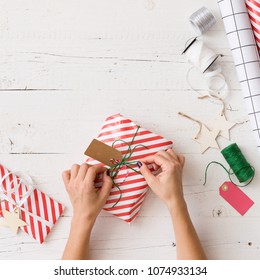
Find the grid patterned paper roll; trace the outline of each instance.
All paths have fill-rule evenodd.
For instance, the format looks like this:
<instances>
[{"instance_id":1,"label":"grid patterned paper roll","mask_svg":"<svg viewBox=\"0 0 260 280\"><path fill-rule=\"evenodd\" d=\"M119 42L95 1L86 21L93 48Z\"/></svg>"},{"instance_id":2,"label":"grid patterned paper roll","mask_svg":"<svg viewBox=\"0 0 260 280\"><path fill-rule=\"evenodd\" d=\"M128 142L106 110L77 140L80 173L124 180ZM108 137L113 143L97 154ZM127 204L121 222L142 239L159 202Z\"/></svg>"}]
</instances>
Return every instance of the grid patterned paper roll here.
<instances>
[{"instance_id":1,"label":"grid patterned paper roll","mask_svg":"<svg viewBox=\"0 0 260 280\"><path fill-rule=\"evenodd\" d=\"M253 132L256 138L258 151L260 152L260 62L258 50L254 34L249 17L248 11L246 7L245 0L218 0L219 5L226 32L228 38L234 61L238 77L242 90L250 119Z\"/></svg>"}]
</instances>

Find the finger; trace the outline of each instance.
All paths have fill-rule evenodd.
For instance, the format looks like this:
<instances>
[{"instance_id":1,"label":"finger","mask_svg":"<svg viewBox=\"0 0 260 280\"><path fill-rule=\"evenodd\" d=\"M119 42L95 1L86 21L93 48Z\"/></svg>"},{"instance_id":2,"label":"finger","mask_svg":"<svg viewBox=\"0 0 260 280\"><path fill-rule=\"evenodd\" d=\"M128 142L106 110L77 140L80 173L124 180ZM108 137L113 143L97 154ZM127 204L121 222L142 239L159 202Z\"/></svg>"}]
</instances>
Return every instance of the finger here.
<instances>
[{"instance_id":1,"label":"finger","mask_svg":"<svg viewBox=\"0 0 260 280\"><path fill-rule=\"evenodd\" d=\"M160 166L155 163L152 163L152 166L154 171L158 171L160 168Z\"/></svg>"},{"instance_id":2,"label":"finger","mask_svg":"<svg viewBox=\"0 0 260 280\"><path fill-rule=\"evenodd\" d=\"M90 181L94 182L96 178L98 173L102 173L107 169L104 166L100 165L94 165L96 166L92 166L88 168L84 181L85 180L89 182Z\"/></svg>"},{"instance_id":3,"label":"finger","mask_svg":"<svg viewBox=\"0 0 260 280\"><path fill-rule=\"evenodd\" d=\"M67 171L63 171L62 174L62 178L65 185L67 187L69 183L71 175L71 170L65 170Z\"/></svg>"},{"instance_id":4,"label":"finger","mask_svg":"<svg viewBox=\"0 0 260 280\"><path fill-rule=\"evenodd\" d=\"M178 156L177 155L173 150L174 149L167 149L166 153L176 160L177 160Z\"/></svg>"},{"instance_id":5,"label":"finger","mask_svg":"<svg viewBox=\"0 0 260 280\"><path fill-rule=\"evenodd\" d=\"M183 168L185 163L185 157L183 155L179 155L177 156L180 163Z\"/></svg>"},{"instance_id":6,"label":"finger","mask_svg":"<svg viewBox=\"0 0 260 280\"><path fill-rule=\"evenodd\" d=\"M100 193L103 199L106 201L109 195L112 188L113 184L111 177L107 174L107 169L103 174L103 184L101 190L100 188Z\"/></svg>"},{"instance_id":7,"label":"finger","mask_svg":"<svg viewBox=\"0 0 260 280\"><path fill-rule=\"evenodd\" d=\"M159 150L161 151L157 152L157 155L161 155L160 156L170 160L172 157L172 152L171 151L173 150L169 149L168 150L164 151L166 150Z\"/></svg>"},{"instance_id":8,"label":"finger","mask_svg":"<svg viewBox=\"0 0 260 280\"><path fill-rule=\"evenodd\" d=\"M80 167L78 171L77 178L77 179L82 180L84 180L88 169L88 168L91 166L85 163L83 163Z\"/></svg>"},{"instance_id":9,"label":"finger","mask_svg":"<svg viewBox=\"0 0 260 280\"><path fill-rule=\"evenodd\" d=\"M71 170L71 178L76 178L80 167L78 164L73 164Z\"/></svg>"},{"instance_id":10,"label":"finger","mask_svg":"<svg viewBox=\"0 0 260 280\"><path fill-rule=\"evenodd\" d=\"M141 162L142 162L148 165L151 164L155 172L156 171L161 168L160 167L160 166L154 162L154 155L146 157L142 159L141 158Z\"/></svg>"},{"instance_id":11,"label":"finger","mask_svg":"<svg viewBox=\"0 0 260 280\"><path fill-rule=\"evenodd\" d=\"M142 174L146 181L149 186L153 189L154 186L157 181L156 175L155 177L144 162L141 162L142 166L141 164L141 167L139 163L140 168L139 169L140 173Z\"/></svg>"},{"instance_id":12,"label":"finger","mask_svg":"<svg viewBox=\"0 0 260 280\"><path fill-rule=\"evenodd\" d=\"M156 155L159 155L165 159L171 161L178 161L177 156L173 150L171 149L169 149L165 151L163 150L159 151Z\"/></svg>"},{"instance_id":13,"label":"finger","mask_svg":"<svg viewBox=\"0 0 260 280\"><path fill-rule=\"evenodd\" d=\"M156 154L151 156L145 157L147 158L142 159L142 162L146 164L155 164L157 165L157 169L161 168L166 163L170 160L171 161L173 160L171 159L166 158L161 154L163 153L158 153Z\"/></svg>"},{"instance_id":14,"label":"finger","mask_svg":"<svg viewBox=\"0 0 260 280\"><path fill-rule=\"evenodd\" d=\"M146 157L141 159L141 162L147 164L154 164L155 162L154 157L156 156L154 155L150 155L152 156L148 156Z\"/></svg>"}]
</instances>

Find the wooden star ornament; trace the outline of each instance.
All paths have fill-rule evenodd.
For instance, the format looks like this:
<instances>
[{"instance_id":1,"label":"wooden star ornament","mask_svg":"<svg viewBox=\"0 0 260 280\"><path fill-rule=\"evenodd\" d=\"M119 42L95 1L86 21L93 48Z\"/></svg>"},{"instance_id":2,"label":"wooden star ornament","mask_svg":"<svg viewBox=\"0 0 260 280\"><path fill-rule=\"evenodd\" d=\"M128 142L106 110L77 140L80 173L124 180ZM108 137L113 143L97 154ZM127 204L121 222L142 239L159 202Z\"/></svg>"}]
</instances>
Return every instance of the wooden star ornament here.
<instances>
[{"instance_id":1,"label":"wooden star ornament","mask_svg":"<svg viewBox=\"0 0 260 280\"><path fill-rule=\"evenodd\" d=\"M221 130L220 131L219 135L229 140L230 140L230 135L229 130L235 126L236 124L236 123L228 121L225 116L226 115L222 114L215 119L208 122L209 126L217 130Z\"/></svg>"},{"instance_id":2,"label":"wooden star ornament","mask_svg":"<svg viewBox=\"0 0 260 280\"><path fill-rule=\"evenodd\" d=\"M201 124L201 128L199 132L193 139L200 144L201 148L201 153L203 153L209 148L214 148L219 149L218 143L217 143L216 139L218 136L220 132L220 130L215 130L217 129L211 130L210 130L203 124Z\"/></svg>"},{"instance_id":3,"label":"wooden star ornament","mask_svg":"<svg viewBox=\"0 0 260 280\"><path fill-rule=\"evenodd\" d=\"M219 135L229 140L230 140L229 130L235 126L236 124L236 123L228 121L225 116L224 111L225 113L225 107L226 107L224 102L223 99L219 98L220 97L213 95L209 95L211 96L206 95L206 96L199 97L199 99L204 99L209 98L218 101L222 105L222 109L220 115L216 118L207 122L209 126L209 127L215 130L220 130L220 131Z\"/></svg>"},{"instance_id":4,"label":"wooden star ornament","mask_svg":"<svg viewBox=\"0 0 260 280\"><path fill-rule=\"evenodd\" d=\"M201 145L201 153L203 153L209 148L215 148L219 149L218 143L217 143L216 139L218 136L220 132L220 130L218 129L209 130L206 125L205 125L200 121L189 116L183 113L179 112L178 114L193 121L194 121L199 124L199 130L197 134L193 139Z\"/></svg>"},{"instance_id":5,"label":"wooden star ornament","mask_svg":"<svg viewBox=\"0 0 260 280\"><path fill-rule=\"evenodd\" d=\"M9 227L13 232L13 233L17 234L19 227L25 226L27 225L24 221L20 219L19 210L17 209L12 212L10 212L6 210L2 210L3 216L3 218L1 222L0 223L3 226Z\"/></svg>"}]
</instances>

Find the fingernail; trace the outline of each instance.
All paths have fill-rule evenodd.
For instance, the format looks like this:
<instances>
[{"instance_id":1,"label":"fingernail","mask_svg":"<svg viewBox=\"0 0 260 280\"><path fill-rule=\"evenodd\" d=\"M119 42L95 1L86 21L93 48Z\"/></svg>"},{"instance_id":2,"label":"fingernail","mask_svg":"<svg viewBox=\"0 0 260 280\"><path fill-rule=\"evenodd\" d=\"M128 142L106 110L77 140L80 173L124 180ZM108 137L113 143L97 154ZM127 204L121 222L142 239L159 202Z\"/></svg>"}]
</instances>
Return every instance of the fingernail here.
<instances>
[{"instance_id":1,"label":"fingernail","mask_svg":"<svg viewBox=\"0 0 260 280\"><path fill-rule=\"evenodd\" d=\"M141 168L142 164L142 162L138 161L137 164L138 168Z\"/></svg>"},{"instance_id":2,"label":"fingernail","mask_svg":"<svg viewBox=\"0 0 260 280\"><path fill-rule=\"evenodd\" d=\"M106 172L107 176L110 176L110 171L108 169Z\"/></svg>"}]
</instances>

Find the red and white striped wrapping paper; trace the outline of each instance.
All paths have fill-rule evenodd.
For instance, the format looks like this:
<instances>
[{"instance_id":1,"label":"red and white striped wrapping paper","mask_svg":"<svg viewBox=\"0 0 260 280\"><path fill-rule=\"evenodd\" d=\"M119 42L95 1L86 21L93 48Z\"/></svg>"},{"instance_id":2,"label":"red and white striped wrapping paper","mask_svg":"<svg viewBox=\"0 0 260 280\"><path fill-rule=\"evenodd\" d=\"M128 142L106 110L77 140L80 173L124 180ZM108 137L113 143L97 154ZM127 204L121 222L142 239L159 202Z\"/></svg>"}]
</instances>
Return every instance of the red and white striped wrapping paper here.
<instances>
[{"instance_id":1,"label":"red and white striped wrapping paper","mask_svg":"<svg viewBox=\"0 0 260 280\"><path fill-rule=\"evenodd\" d=\"M255 37L258 48L259 53L260 51L260 0L245 0L246 5L251 23L252 27Z\"/></svg>"},{"instance_id":2,"label":"red and white striped wrapping paper","mask_svg":"<svg viewBox=\"0 0 260 280\"><path fill-rule=\"evenodd\" d=\"M27 223L27 226L21 227L19 228L31 236L40 243L43 243L45 239L50 232L52 227L60 216L64 210L64 206L47 195L35 188L30 195L21 206L20 211L20 217L23 221ZM11 196L13 200L18 204L22 197L28 190L28 186L20 180L18 176L10 172L7 168L0 164L0 181L6 174L10 173L2 183L2 188L7 191L13 188L14 184L19 184L18 193L12 193ZM0 216L3 217L2 209L9 211L13 210L15 207L15 205L5 200L0 202Z\"/></svg>"},{"instance_id":3,"label":"red and white striped wrapping paper","mask_svg":"<svg viewBox=\"0 0 260 280\"><path fill-rule=\"evenodd\" d=\"M106 203L104 209L115 216L124 220L124 221L129 223L135 219L139 212L146 194L148 190L148 186L143 176L123 166L114 180L121 190L122 197L120 199L120 191L115 187L113 187ZM107 118L97 138L99 140L111 146L115 140L121 139L127 142L127 145L120 142L115 143L114 147L122 152L123 155L126 154L128 148L137 130L138 126L131 120L126 118L119 114L115 114ZM132 149L139 144L145 145L145 147L137 147L129 160L130 161L137 161L147 156L152 155L161 150L166 150L172 147L172 142L141 127L140 127L136 136L135 137L131 147ZM93 165L101 163L89 157L86 162ZM118 203L114 205L117 201Z\"/></svg>"}]
</instances>

